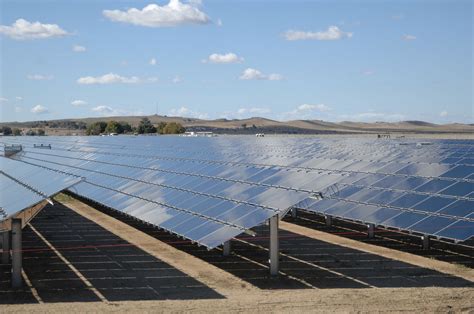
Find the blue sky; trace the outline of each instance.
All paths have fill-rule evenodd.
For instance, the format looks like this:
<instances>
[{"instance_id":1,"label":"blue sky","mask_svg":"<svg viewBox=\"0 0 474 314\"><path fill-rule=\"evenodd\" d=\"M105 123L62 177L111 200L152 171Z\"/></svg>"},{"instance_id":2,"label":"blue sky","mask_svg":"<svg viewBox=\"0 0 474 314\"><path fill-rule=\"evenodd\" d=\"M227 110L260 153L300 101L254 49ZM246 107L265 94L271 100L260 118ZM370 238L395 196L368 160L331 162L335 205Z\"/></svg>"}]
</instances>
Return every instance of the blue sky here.
<instances>
[{"instance_id":1,"label":"blue sky","mask_svg":"<svg viewBox=\"0 0 474 314\"><path fill-rule=\"evenodd\" d=\"M423 120L440 123L457 122L474 123L473 86L473 6L471 1L219 1L91 1L0 1L1 78L0 85L1 121L18 121L97 116L151 114L179 115L203 118L242 118L260 116L281 120L306 119L373 121Z\"/></svg>"}]
</instances>

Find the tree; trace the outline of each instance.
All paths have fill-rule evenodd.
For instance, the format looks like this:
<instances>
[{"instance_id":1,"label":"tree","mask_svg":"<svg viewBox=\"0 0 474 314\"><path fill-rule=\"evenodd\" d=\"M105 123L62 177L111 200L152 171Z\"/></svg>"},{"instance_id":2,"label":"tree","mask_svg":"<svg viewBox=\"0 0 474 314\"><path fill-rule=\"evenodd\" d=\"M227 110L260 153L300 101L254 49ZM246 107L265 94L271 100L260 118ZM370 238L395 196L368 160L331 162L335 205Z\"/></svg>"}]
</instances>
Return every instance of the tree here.
<instances>
[{"instance_id":1,"label":"tree","mask_svg":"<svg viewBox=\"0 0 474 314\"><path fill-rule=\"evenodd\" d=\"M114 133L119 134L123 133L123 129L120 123L119 123L116 121L112 120L108 122L106 128L105 127L105 132L111 134L109 133Z\"/></svg>"},{"instance_id":2,"label":"tree","mask_svg":"<svg viewBox=\"0 0 474 314\"><path fill-rule=\"evenodd\" d=\"M26 132L27 137L28 136L36 136L36 132L34 130L30 129Z\"/></svg>"},{"instance_id":3,"label":"tree","mask_svg":"<svg viewBox=\"0 0 474 314\"><path fill-rule=\"evenodd\" d=\"M167 124L164 122L160 122L157 127L157 132L160 134L164 134L164 131L163 131Z\"/></svg>"},{"instance_id":4,"label":"tree","mask_svg":"<svg viewBox=\"0 0 474 314\"><path fill-rule=\"evenodd\" d=\"M13 131L13 135L16 136L21 136L22 134L20 129L18 128L14 128Z\"/></svg>"},{"instance_id":5,"label":"tree","mask_svg":"<svg viewBox=\"0 0 474 314\"><path fill-rule=\"evenodd\" d=\"M152 124L149 119L145 117L140 122L138 128L138 132L139 134L156 133L157 130L156 129Z\"/></svg>"},{"instance_id":6,"label":"tree","mask_svg":"<svg viewBox=\"0 0 474 314\"><path fill-rule=\"evenodd\" d=\"M167 123L165 127L163 129L163 134L178 134L183 133L185 132L185 128L180 124L175 122L169 122L171 123Z\"/></svg>"},{"instance_id":7,"label":"tree","mask_svg":"<svg viewBox=\"0 0 474 314\"><path fill-rule=\"evenodd\" d=\"M12 134L12 130L11 128L7 126L3 126L1 129L1 131L3 134L4 135L10 135Z\"/></svg>"},{"instance_id":8,"label":"tree","mask_svg":"<svg viewBox=\"0 0 474 314\"><path fill-rule=\"evenodd\" d=\"M122 133L130 133L132 132L132 128L130 124L127 122L122 121L120 122L119 123L122 129Z\"/></svg>"},{"instance_id":9,"label":"tree","mask_svg":"<svg viewBox=\"0 0 474 314\"><path fill-rule=\"evenodd\" d=\"M98 121L100 122L95 122L87 126L86 133L88 135L99 135L104 132L106 127L107 127L107 123L102 121Z\"/></svg>"},{"instance_id":10,"label":"tree","mask_svg":"<svg viewBox=\"0 0 474 314\"><path fill-rule=\"evenodd\" d=\"M247 124L245 123L243 123L242 125L241 123L241 127L245 129L247 128Z\"/></svg>"},{"instance_id":11,"label":"tree","mask_svg":"<svg viewBox=\"0 0 474 314\"><path fill-rule=\"evenodd\" d=\"M45 134L45 130L43 129L38 129L37 131L37 135L40 136L44 136Z\"/></svg>"}]
</instances>

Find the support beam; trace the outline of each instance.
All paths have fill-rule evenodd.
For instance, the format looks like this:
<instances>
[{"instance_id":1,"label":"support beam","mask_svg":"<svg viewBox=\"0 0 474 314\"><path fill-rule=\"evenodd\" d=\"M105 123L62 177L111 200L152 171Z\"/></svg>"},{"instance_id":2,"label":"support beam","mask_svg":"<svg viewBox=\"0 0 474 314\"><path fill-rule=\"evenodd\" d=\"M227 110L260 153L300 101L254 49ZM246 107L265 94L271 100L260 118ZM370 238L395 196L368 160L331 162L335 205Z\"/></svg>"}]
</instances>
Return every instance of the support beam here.
<instances>
[{"instance_id":1,"label":"support beam","mask_svg":"<svg viewBox=\"0 0 474 314\"><path fill-rule=\"evenodd\" d=\"M2 264L8 264L10 259L10 232L8 231L4 231L2 234L2 247L3 253L2 251L2 256L1 260Z\"/></svg>"},{"instance_id":2,"label":"support beam","mask_svg":"<svg viewBox=\"0 0 474 314\"><path fill-rule=\"evenodd\" d=\"M278 232L278 228L279 220L277 214L269 219L270 229L270 243L269 247L270 271L270 275L274 276L278 275L279 271L279 243Z\"/></svg>"},{"instance_id":3,"label":"support beam","mask_svg":"<svg viewBox=\"0 0 474 314\"><path fill-rule=\"evenodd\" d=\"M423 235L422 238L422 246L423 250L429 250L430 248L430 237L427 235Z\"/></svg>"},{"instance_id":4,"label":"support beam","mask_svg":"<svg viewBox=\"0 0 474 314\"><path fill-rule=\"evenodd\" d=\"M332 225L332 217L327 215L325 217L325 222L327 227L331 227Z\"/></svg>"},{"instance_id":5,"label":"support beam","mask_svg":"<svg viewBox=\"0 0 474 314\"><path fill-rule=\"evenodd\" d=\"M293 219L297 218L297 208L292 208L291 210L291 214L292 218L295 218Z\"/></svg>"},{"instance_id":6,"label":"support beam","mask_svg":"<svg viewBox=\"0 0 474 314\"><path fill-rule=\"evenodd\" d=\"M368 224L367 227L368 229L367 234L369 239L371 239L375 237L375 225L373 224Z\"/></svg>"},{"instance_id":7,"label":"support beam","mask_svg":"<svg viewBox=\"0 0 474 314\"><path fill-rule=\"evenodd\" d=\"M223 256L229 256L231 253L231 240L227 240L229 241L224 242L223 247Z\"/></svg>"},{"instance_id":8,"label":"support beam","mask_svg":"<svg viewBox=\"0 0 474 314\"><path fill-rule=\"evenodd\" d=\"M12 288L22 288L22 220L18 218L13 218L12 221Z\"/></svg>"}]
</instances>

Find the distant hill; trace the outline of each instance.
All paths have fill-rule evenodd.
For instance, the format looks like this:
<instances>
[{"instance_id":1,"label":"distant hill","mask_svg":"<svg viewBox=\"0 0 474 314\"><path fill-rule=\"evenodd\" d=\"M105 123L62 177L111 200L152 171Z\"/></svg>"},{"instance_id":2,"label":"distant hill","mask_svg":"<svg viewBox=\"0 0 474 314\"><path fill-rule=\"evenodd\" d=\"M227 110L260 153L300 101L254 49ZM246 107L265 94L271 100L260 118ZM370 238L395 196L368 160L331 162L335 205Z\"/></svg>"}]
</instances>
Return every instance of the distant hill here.
<instances>
[{"instance_id":1,"label":"distant hill","mask_svg":"<svg viewBox=\"0 0 474 314\"><path fill-rule=\"evenodd\" d=\"M0 123L0 126L7 126L24 129L35 128L44 128L47 134L83 134L85 126L93 122L114 120L127 122L133 126L137 126L142 118L147 117L154 124L161 122L177 122L183 125L189 131L211 131L217 133L242 134L265 133L298 134L349 134L372 133L384 133L388 132L397 133L465 133L474 134L474 124L435 124L423 121L377 122L371 123L344 121L338 123L319 120L305 120L277 121L265 118L255 117L244 119L227 119L205 120L193 118L151 115L149 116L131 116L97 117L74 119L68 119L41 121L17 122L8 122Z\"/></svg>"}]
</instances>

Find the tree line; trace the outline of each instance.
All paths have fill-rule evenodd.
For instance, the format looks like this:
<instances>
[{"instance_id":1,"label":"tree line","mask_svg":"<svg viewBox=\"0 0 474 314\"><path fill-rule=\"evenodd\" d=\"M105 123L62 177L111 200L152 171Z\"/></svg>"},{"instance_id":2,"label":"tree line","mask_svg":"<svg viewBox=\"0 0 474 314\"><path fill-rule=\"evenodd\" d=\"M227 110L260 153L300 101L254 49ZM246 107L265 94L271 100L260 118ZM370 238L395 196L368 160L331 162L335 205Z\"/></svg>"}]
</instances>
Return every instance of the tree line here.
<instances>
[{"instance_id":1,"label":"tree line","mask_svg":"<svg viewBox=\"0 0 474 314\"><path fill-rule=\"evenodd\" d=\"M110 133L119 134L135 133L142 134L151 134L155 133L162 134L177 134L184 133L185 129L180 123L172 122L164 123L166 122L161 122L154 126L148 118L143 118L137 127L131 125L127 122L120 121L116 121L112 120L108 122L102 121L95 122L88 125L86 130L86 134L89 135L112 134Z\"/></svg>"},{"instance_id":2,"label":"tree line","mask_svg":"<svg viewBox=\"0 0 474 314\"><path fill-rule=\"evenodd\" d=\"M6 136L12 135L15 136L19 136L23 135L23 134L22 130L18 128L12 128L8 126L4 126L0 128L0 133L1 133ZM24 133L24 135L30 136L34 136L38 135L41 136L45 135L45 130L43 129L34 130L30 129Z\"/></svg>"}]
</instances>

